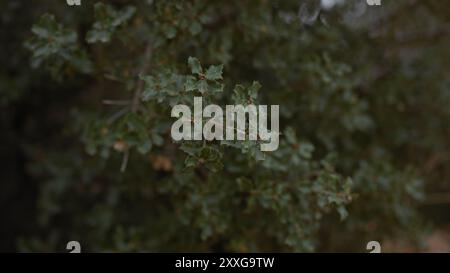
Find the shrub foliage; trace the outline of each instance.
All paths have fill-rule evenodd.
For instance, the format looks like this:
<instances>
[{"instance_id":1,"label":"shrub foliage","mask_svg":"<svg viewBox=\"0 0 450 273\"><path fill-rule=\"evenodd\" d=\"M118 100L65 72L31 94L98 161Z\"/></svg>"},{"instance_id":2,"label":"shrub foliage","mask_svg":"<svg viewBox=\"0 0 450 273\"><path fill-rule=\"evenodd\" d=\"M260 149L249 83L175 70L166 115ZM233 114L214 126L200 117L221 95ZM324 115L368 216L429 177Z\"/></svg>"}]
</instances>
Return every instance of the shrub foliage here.
<instances>
[{"instance_id":1,"label":"shrub foliage","mask_svg":"<svg viewBox=\"0 0 450 273\"><path fill-rule=\"evenodd\" d=\"M9 31L10 43L2 46L18 48L5 60L4 75L0 79L2 107L21 116L17 130L9 133L11 140L20 135L20 148L27 162L23 170L36 184L36 216L31 217L34 229L18 240L20 250L41 251L64 251L65 242L78 239L84 248L93 251L294 251L341 250L364 251L367 240L380 240L396 234L414 237L423 230L417 206L424 198L424 186L439 187L442 178L448 177L449 144L450 98L448 71L449 38L441 33L450 5L441 1L382 1L382 7L370 7L351 0L331 9L322 8L317 0L273 1L263 0L241 1L82 1L80 8L45 0L37 4L2 3L1 17L6 25L13 25L11 14L23 19L23 25ZM226 104L280 104L281 147L273 152L261 152L255 141L171 141L171 106L180 103L192 105L194 96L202 96L205 103ZM5 118L6 127L16 123L12 116ZM28 11L23 15L17 5Z\"/></svg>"}]
</instances>

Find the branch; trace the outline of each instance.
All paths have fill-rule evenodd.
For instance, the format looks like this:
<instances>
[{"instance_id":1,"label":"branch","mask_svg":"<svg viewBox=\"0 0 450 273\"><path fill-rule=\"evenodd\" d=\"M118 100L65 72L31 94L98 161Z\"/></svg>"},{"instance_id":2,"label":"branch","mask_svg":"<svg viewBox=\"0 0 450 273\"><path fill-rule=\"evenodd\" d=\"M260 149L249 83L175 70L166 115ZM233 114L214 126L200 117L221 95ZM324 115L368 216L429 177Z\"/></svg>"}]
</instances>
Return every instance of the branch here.
<instances>
[{"instance_id":1,"label":"branch","mask_svg":"<svg viewBox=\"0 0 450 273\"><path fill-rule=\"evenodd\" d=\"M138 79L138 84L132 100L132 107L131 109L133 113L136 113L138 109L139 105L140 99L141 94L144 88L144 81ZM152 47L150 43L148 43L146 47L144 59L144 61L140 70L138 74L138 76L142 74L146 74L148 70L152 53Z\"/></svg>"},{"instance_id":2,"label":"branch","mask_svg":"<svg viewBox=\"0 0 450 273\"><path fill-rule=\"evenodd\" d=\"M138 83L132 99L131 110L131 112L135 113L138 111L141 94L144 88L144 81L137 79ZM148 42L146 46L144 59L141 67L137 76L139 77L139 75L147 73L149 68L152 52L152 46L150 42ZM127 148L127 149L124 154L122 161L121 168L121 172L125 171L127 167L130 154L130 148Z\"/></svg>"},{"instance_id":3,"label":"branch","mask_svg":"<svg viewBox=\"0 0 450 273\"><path fill-rule=\"evenodd\" d=\"M121 106L128 105L132 102L129 100L103 100L103 104L108 105L116 105Z\"/></svg>"}]
</instances>

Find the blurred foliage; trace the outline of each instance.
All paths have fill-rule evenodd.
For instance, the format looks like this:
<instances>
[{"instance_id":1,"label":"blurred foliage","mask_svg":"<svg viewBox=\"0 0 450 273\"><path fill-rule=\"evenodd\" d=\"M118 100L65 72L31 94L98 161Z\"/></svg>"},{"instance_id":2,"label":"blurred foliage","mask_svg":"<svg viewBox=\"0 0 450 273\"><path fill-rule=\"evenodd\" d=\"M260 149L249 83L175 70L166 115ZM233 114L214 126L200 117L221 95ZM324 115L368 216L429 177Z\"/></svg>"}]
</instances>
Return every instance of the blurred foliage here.
<instances>
[{"instance_id":1,"label":"blurred foliage","mask_svg":"<svg viewBox=\"0 0 450 273\"><path fill-rule=\"evenodd\" d=\"M448 189L450 151L449 14L450 3L438 0L422 1L409 0L383 1L382 7L368 7L364 1L348 0L332 7L321 5L320 0L271 1L265 0L239 1L134 1L83 1L80 7L69 7L62 1L4 1L0 3L2 64L0 78L2 122L6 138L5 161L17 162L5 173L5 190L0 199L7 208L9 196L19 191L14 184L33 188L31 209L18 212L30 218L17 220L8 215L9 227L20 227L13 238L20 251L65 251L66 241L79 240L85 251L365 251L365 242L392 237L418 238L426 230L418 207L426 192ZM222 105L249 102L280 105L280 148L274 152L261 153L256 142L173 142L170 137L171 107L178 103L192 105L194 96L203 95L204 102ZM16 215L4 208L1 214ZM12 233L4 230L2 238Z\"/></svg>"}]
</instances>

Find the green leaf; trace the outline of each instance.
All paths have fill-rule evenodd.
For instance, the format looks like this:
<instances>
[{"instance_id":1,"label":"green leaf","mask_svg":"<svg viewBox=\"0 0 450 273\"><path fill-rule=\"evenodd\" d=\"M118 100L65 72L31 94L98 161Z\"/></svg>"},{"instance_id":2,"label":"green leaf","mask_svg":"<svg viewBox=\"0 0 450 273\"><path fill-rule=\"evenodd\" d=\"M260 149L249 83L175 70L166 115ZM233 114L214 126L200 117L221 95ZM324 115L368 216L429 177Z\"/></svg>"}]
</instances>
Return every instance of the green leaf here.
<instances>
[{"instance_id":1,"label":"green leaf","mask_svg":"<svg viewBox=\"0 0 450 273\"><path fill-rule=\"evenodd\" d=\"M237 85L236 85L233 91L234 93L233 99L236 105L237 104L246 104L247 100L246 91L244 86L239 84Z\"/></svg>"},{"instance_id":2,"label":"green leaf","mask_svg":"<svg viewBox=\"0 0 450 273\"><path fill-rule=\"evenodd\" d=\"M186 143L183 143L180 147L180 149L186 153L191 156L194 156L201 151L201 148L190 145Z\"/></svg>"},{"instance_id":3,"label":"green leaf","mask_svg":"<svg viewBox=\"0 0 450 273\"><path fill-rule=\"evenodd\" d=\"M208 84L206 80L201 80L197 82L197 88L202 94L207 92L208 90Z\"/></svg>"},{"instance_id":4,"label":"green leaf","mask_svg":"<svg viewBox=\"0 0 450 273\"><path fill-rule=\"evenodd\" d=\"M258 92L261 87L261 84L259 82L255 81L254 81L248 91L249 96L254 100L256 100L258 96Z\"/></svg>"},{"instance_id":5,"label":"green leaf","mask_svg":"<svg viewBox=\"0 0 450 273\"><path fill-rule=\"evenodd\" d=\"M149 140L145 140L144 142L137 146L138 151L142 154L146 154L151 150L152 146L152 142Z\"/></svg>"},{"instance_id":6,"label":"green leaf","mask_svg":"<svg viewBox=\"0 0 450 273\"><path fill-rule=\"evenodd\" d=\"M222 75L223 65L215 66L211 65L207 70L205 74L206 79L213 81L216 80L222 79Z\"/></svg>"},{"instance_id":7,"label":"green leaf","mask_svg":"<svg viewBox=\"0 0 450 273\"><path fill-rule=\"evenodd\" d=\"M224 84L219 83L216 81L213 82L209 84L208 83L209 91L212 93L218 93L223 92L224 86Z\"/></svg>"},{"instance_id":8,"label":"green leaf","mask_svg":"<svg viewBox=\"0 0 450 273\"><path fill-rule=\"evenodd\" d=\"M196 58L192 57L189 57L188 60L188 64L190 68L192 73L195 74L201 74L203 70L202 69L200 62Z\"/></svg>"},{"instance_id":9,"label":"green leaf","mask_svg":"<svg viewBox=\"0 0 450 273\"><path fill-rule=\"evenodd\" d=\"M202 30L202 26L199 22L195 21L191 23L189 27L189 31L191 34L195 36L195 35L199 34Z\"/></svg>"},{"instance_id":10,"label":"green leaf","mask_svg":"<svg viewBox=\"0 0 450 273\"><path fill-rule=\"evenodd\" d=\"M310 159L314 150L314 146L312 144L308 143L300 143L299 152L300 156L301 156L306 159Z\"/></svg>"},{"instance_id":11,"label":"green leaf","mask_svg":"<svg viewBox=\"0 0 450 273\"><path fill-rule=\"evenodd\" d=\"M95 4L94 9L96 21L93 25L93 27L87 34L86 39L88 43L93 43L100 42L104 43L109 42L119 26L124 25L134 14L137 8L130 6L128 6L123 9L119 11L116 10L110 5L100 2Z\"/></svg>"},{"instance_id":12,"label":"green leaf","mask_svg":"<svg viewBox=\"0 0 450 273\"><path fill-rule=\"evenodd\" d=\"M34 67L38 67L45 63L49 65L49 68L53 75L57 78L61 76L61 71L68 67L75 68L75 70L85 73L89 73L93 70L93 66L86 52L80 48L77 42L77 32L73 30L65 28L60 24L56 22L55 17L49 14L44 14L32 28L33 37L25 42L25 47L33 52L32 63Z\"/></svg>"},{"instance_id":13,"label":"green leaf","mask_svg":"<svg viewBox=\"0 0 450 273\"><path fill-rule=\"evenodd\" d=\"M348 217L348 213L347 209L343 206L338 206L337 210L340 216L340 220L343 220L347 218Z\"/></svg>"},{"instance_id":14,"label":"green leaf","mask_svg":"<svg viewBox=\"0 0 450 273\"><path fill-rule=\"evenodd\" d=\"M167 26L163 28L164 33L166 37L166 38L171 39L175 38L176 34L177 34L177 30L174 26L170 25L165 25Z\"/></svg>"},{"instance_id":15,"label":"green leaf","mask_svg":"<svg viewBox=\"0 0 450 273\"><path fill-rule=\"evenodd\" d=\"M193 91L197 89L197 80L192 76L187 76L186 78L184 88L185 86L185 91Z\"/></svg>"}]
</instances>

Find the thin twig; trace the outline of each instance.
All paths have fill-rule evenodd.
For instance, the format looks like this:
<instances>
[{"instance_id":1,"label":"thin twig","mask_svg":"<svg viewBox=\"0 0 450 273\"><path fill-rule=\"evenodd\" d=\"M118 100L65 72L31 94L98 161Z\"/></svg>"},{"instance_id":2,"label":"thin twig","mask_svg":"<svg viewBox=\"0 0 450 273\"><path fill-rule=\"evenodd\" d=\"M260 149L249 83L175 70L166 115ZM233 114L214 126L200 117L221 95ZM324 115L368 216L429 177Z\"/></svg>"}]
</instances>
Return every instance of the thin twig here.
<instances>
[{"instance_id":1,"label":"thin twig","mask_svg":"<svg viewBox=\"0 0 450 273\"><path fill-rule=\"evenodd\" d=\"M144 88L144 81L138 79L138 84L135 92L134 95L132 103L132 112L137 112L139 106L140 98L142 92ZM147 73L149 66L152 53L152 47L150 43L148 43L146 47L146 49L144 59L144 63L143 63L138 75L139 77L139 75Z\"/></svg>"},{"instance_id":2,"label":"thin twig","mask_svg":"<svg viewBox=\"0 0 450 273\"><path fill-rule=\"evenodd\" d=\"M129 107L126 107L122 109L113 114L110 118L108 118L107 122L108 124L112 124L114 122L123 115L129 111Z\"/></svg>"},{"instance_id":3,"label":"thin twig","mask_svg":"<svg viewBox=\"0 0 450 273\"><path fill-rule=\"evenodd\" d=\"M121 169L120 167L121 172L124 172L126 170L129 158L130 152L129 153L129 148L127 148L127 149L122 160Z\"/></svg>"},{"instance_id":4,"label":"thin twig","mask_svg":"<svg viewBox=\"0 0 450 273\"><path fill-rule=\"evenodd\" d=\"M131 104L131 100L103 100L102 103L106 105L117 105L122 106Z\"/></svg>"},{"instance_id":5,"label":"thin twig","mask_svg":"<svg viewBox=\"0 0 450 273\"><path fill-rule=\"evenodd\" d=\"M132 99L131 110L134 114L138 111L141 94L144 88L144 81L138 78L137 80L138 82L137 86ZM152 53L152 46L150 42L148 42L145 50L145 54L141 68L137 76L139 76L148 72L147 70L149 69L150 61ZM122 161L121 168L121 172L125 171L127 167L130 154L130 148L127 148L124 154Z\"/></svg>"}]
</instances>

